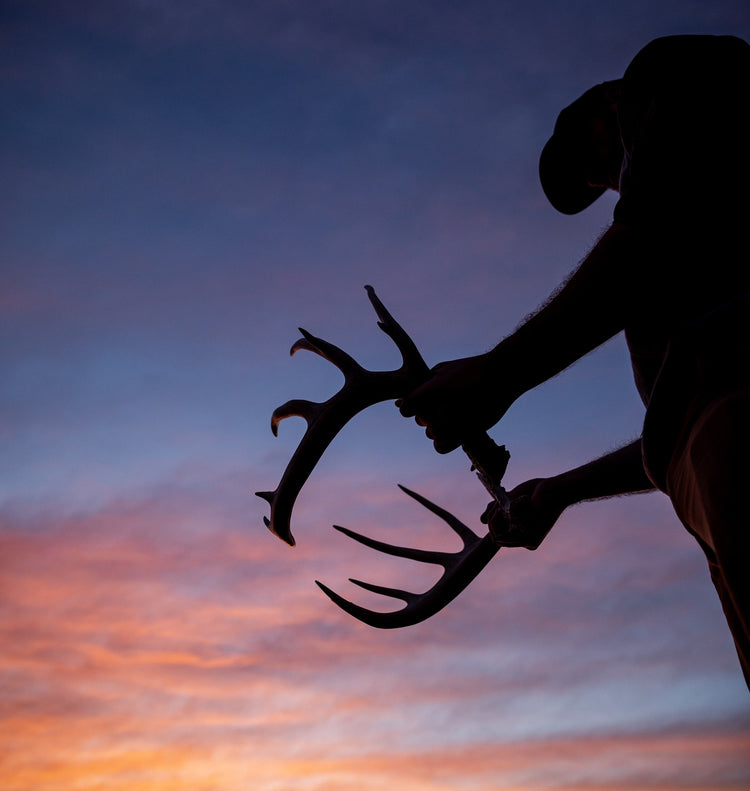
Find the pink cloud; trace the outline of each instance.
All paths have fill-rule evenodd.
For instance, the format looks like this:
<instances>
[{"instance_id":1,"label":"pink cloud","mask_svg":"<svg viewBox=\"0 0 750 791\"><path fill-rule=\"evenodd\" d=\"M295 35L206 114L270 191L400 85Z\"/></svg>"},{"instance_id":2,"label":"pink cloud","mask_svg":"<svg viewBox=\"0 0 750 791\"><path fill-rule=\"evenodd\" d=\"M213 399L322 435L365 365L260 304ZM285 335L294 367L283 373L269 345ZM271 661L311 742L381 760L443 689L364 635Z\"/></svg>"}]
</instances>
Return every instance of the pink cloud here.
<instances>
[{"instance_id":1,"label":"pink cloud","mask_svg":"<svg viewBox=\"0 0 750 791\"><path fill-rule=\"evenodd\" d=\"M591 612L566 611L565 598L580 605L593 595L576 578L604 559L604 549L582 552L571 539L562 540L555 551L509 557L432 622L402 632L380 633L351 621L318 594L313 578L342 585L359 550L333 541L326 530L310 528L295 551L283 546L220 495L167 486L140 500L122 500L86 516L62 518L6 516L0 540L3 569L2 673L7 685L0 721L0 735L6 748L3 770L7 788L74 787L97 779L108 787L143 785L165 790L177 777L192 788L214 787L305 788L313 781L323 788L381 787L385 783L419 791L471 774L479 788L533 788L556 782L563 788L641 789L643 777L665 791L695 767L695 742L702 743L702 766L737 772L748 733L707 729L698 736L682 736L670 725L662 735L596 738L588 734L586 708L609 688L622 690L621 672L634 672L639 663L617 665L603 648L572 651L568 635L611 637L622 614L587 625ZM379 514L395 507L391 492L368 498L363 516L353 528L377 533ZM417 582L405 567L362 559L373 580ZM299 514L313 523L335 506L313 491ZM407 529L416 544L432 541L433 528L419 517ZM644 656L641 684L659 678ZM600 714L608 729L617 731L618 712ZM627 705L620 715L633 728L653 728L630 717ZM557 721L555 710L567 705L571 722Z\"/></svg>"}]
</instances>

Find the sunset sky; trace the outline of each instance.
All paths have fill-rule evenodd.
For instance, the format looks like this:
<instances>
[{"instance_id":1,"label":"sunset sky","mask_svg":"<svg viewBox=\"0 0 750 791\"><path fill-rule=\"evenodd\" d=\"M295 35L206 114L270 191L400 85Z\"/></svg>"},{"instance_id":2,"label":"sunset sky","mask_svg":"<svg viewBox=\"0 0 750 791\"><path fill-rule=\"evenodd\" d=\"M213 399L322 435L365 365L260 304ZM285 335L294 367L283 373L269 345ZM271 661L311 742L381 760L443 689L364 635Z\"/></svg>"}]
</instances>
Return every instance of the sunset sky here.
<instances>
[{"instance_id":1,"label":"sunset sky","mask_svg":"<svg viewBox=\"0 0 750 791\"><path fill-rule=\"evenodd\" d=\"M298 500L293 526L298 547L288 548L262 526L269 507L252 493L275 487L305 425L290 418L273 438L269 423L273 409L290 398L326 399L341 386L338 371L311 353L287 354L301 327L342 346L368 368L396 368L399 356L378 327L362 286L370 282L431 363L487 350L540 304L583 256L612 217L613 194L575 218L560 216L547 204L537 180L537 158L560 109L594 83L618 77L645 42L672 33L732 33L750 40L750 10L745 0L525 0L268 0L87 0L0 0L0 521L0 787L6 791L130 790L163 791L709 791L750 789L750 699L701 553L659 493L586 504L568 510L538 552L504 549L461 597L428 622L402 631L376 631L342 614L314 585L316 579L365 604L377 600L347 583L348 576L418 590L429 587L434 571L372 552L330 529L335 523L381 538L429 548L454 547L442 524L396 488L411 487L478 527L487 497L458 453L439 457L418 428L386 403L361 414L334 442ZM506 486L577 465L638 436L643 415L621 336L516 403L491 434L512 452Z\"/></svg>"}]
</instances>

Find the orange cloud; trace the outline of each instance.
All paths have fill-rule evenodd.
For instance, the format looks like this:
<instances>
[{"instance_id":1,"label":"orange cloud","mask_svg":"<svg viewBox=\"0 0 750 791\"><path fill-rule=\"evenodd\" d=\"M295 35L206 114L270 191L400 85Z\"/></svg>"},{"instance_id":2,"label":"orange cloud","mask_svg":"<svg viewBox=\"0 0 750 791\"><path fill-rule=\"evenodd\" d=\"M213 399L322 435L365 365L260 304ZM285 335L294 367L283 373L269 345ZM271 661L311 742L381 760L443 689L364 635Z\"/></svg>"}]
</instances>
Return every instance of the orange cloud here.
<instances>
[{"instance_id":1,"label":"orange cloud","mask_svg":"<svg viewBox=\"0 0 750 791\"><path fill-rule=\"evenodd\" d=\"M203 494L172 487L141 501L120 501L89 515L59 519L6 517L0 539L3 573L0 671L5 687L0 715L1 771L6 789L144 788L149 789L359 789L394 787L408 791L457 787L465 776L479 789L677 789L685 776L701 779L711 767L728 777L743 771L749 733L739 722L686 734L665 725L660 732L628 710L621 675L640 665L613 664L605 646L583 650L576 640L613 635L618 623L588 624L558 605L535 613L552 594L584 603L591 594L577 578L602 557L587 558L563 540L559 553L510 555L439 618L410 630L383 634L347 619L317 593L312 579L322 577L341 588L354 560L368 568L368 577L420 585L403 565L381 560L313 529L292 551ZM356 530L379 531L380 517L395 507L389 496L370 500ZM433 528L418 516L403 529L419 544L434 540ZM336 507L313 495L301 508L302 519ZM653 672L646 655L641 666L645 683ZM606 704L610 682L617 704ZM587 706L604 706L592 720Z\"/></svg>"}]
</instances>

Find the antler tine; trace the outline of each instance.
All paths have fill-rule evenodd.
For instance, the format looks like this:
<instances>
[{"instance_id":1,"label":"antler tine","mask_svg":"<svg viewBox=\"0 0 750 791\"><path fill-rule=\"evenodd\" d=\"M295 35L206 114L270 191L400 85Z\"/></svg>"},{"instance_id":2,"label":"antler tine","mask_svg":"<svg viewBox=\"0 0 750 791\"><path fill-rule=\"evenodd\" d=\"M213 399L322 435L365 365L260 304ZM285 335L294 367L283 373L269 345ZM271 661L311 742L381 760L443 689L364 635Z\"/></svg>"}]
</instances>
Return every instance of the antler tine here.
<instances>
[{"instance_id":1,"label":"antler tine","mask_svg":"<svg viewBox=\"0 0 750 791\"><path fill-rule=\"evenodd\" d=\"M380 613L366 608L349 601L335 592L322 583L316 580L318 587L338 606L350 615L364 623L371 626L384 629L410 625L421 620L413 621L401 614L406 612L407 608L392 613Z\"/></svg>"},{"instance_id":2,"label":"antler tine","mask_svg":"<svg viewBox=\"0 0 750 791\"><path fill-rule=\"evenodd\" d=\"M318 581L318 585L335 604L357 619L373 627L387 629L413 625L428 618L450 603L482 570L497 552L499 547L489 534L481 538L454 516L420 495L401 486L402 490L445 521L461 536L464 543L463 549L457 552L440 552L398 547L367 537L342 527L334 526L339 531L365 545L387 554L439 565L444 569L440 579L426 592L419 594L350 579L352 583L372 592L403 600L407 605L399 610L388 612L378 612L361 606L349 601Z\"/></svg>"},{"instance_id":3,"label":"antler tine","mask_svg":"<svg viewBox=\"0 0 750 791\"><path fill-rule=\"evenodd\" d=\"M379 319L378 327L392 339L401 353L404 366L422 370L426 377L429 370L414 342L397 321L392 316L377 296L372 286L366 284L365 288L369 299Z\"/></svg>"},{"instance_id":4,"label":"antler tine","mask_svg":"<svg viewBox=\"0 0 750 791\"><path fill-rule=\"evenodd\" d=\"M446 510L438 506L426 498L402 485L398 483L398 486L402 491L425 507L448 524L461 539L465 547L472 545L481 539L474 531L452 514Z\"/></svg>"},{"instance_id":5,"label":"antler tine","mask_svg":"<svg viewBox=\"0 0 750 791\"><path fill-rule=\"evenodd\" d=\"M282 420L293 416L302 417L309 426L312 421L314 421L319 414L323 405L321 404L302 399L293 399L274 410L271 419L271 429L274 436L278 436L278 425Z\"/></svg>"},{"instance_id":6,"label":"antler tine","mask_svg":"<svg viewBox=\"0 0 750 791\"><path fill-rule=\"evenodd\" d=\"M294 343L290 350L290 356L294 355L296 351L302 349L314 352L338 367L346 378L365 370L348 353L331 343L315 336L300 327L299 330L304 337Z\"/></svg>"},{"instance_id":7,"label":"antler tine","mask_svg":"<svg viewBox=\"0 0 750 791\"><path fill-rule=\"evenodd\" d=\"M382 595L403 600L408 604L419 599L420 594L416 594L411 592L361 581L356 579L350 578L350 582L366 590Z\"/></svg>"},{"instance_id":8,"label":"antler tine","mask_svg":"<svg viewBox=\"0 0 750 791\"><path fill-rule=\"evenodd\" d=\"M303 337L291 347L292 354L301 349L312 351L333 363L343 372L345 380L341 389L325 402L318 403L297 399L288 402L275 410L271 420L272 432L276 435L280 421L291 416L301 416L307 421L307 428L284 472L276 491L255 493L271 505L271 518L264 518L264 522L271 531L291 546L295 544L290 527L291 513L298 494L325 450L336 435L354 415L374 404L387 400L394 400L407 394L428 377L429 370L412 340L382 305L371 286L366 286L368 296L380 320L379 325L397 345L403 358L401 368L391 371L374 372L365 369L343 350L301 329Z\"/></svg>"},{"instance_id":9,"label":"antler tine","mask_svg":"<svg viewBox=\"0 0 750 791\"><path fill-rule=\"evenodd\" d=\"M450 553L435 551L423 550L416 548L398 546L377 540L340 526L334 525L334 529L362 544L385 554L431 564L445 566L445 562L456 553Z\"/></svg>"}]
</instances>

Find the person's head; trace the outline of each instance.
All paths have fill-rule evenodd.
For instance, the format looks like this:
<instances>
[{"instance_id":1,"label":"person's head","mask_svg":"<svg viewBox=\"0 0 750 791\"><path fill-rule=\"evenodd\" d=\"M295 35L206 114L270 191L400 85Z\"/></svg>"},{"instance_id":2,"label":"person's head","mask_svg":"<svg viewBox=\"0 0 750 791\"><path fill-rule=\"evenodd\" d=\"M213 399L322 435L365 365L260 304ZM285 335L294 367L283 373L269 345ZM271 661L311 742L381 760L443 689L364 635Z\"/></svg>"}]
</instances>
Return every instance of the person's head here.
<instances>
[{"instance_id":1,"label":"person's head","mask_svg":"<svg viewBox=\"0 0 750 791\"><path fill-rule=\"evenodd\" d=\"M543 189L551 204L562 213L575 214L590 206L607 188L618 190L623 154L617 115L617 106L620 90L620 80L603 83L592 88L560 112L552 135L540 155L539 172Z\"/></svg>"}]
</instances>

